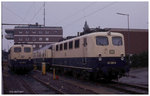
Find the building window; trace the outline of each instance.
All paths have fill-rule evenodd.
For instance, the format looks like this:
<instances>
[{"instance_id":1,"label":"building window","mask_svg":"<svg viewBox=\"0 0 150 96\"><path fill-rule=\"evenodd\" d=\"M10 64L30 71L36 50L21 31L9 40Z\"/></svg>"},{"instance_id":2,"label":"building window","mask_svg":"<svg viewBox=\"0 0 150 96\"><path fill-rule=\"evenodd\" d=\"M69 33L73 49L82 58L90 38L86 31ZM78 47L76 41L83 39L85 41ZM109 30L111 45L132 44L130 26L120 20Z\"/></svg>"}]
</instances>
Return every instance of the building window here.
<instances>
[{"instance_id":1,"label":"building window","mask_svg":"<svg viewBox=\"0 0 150 96\"><path fill-rule=\"evenodd\" d=\"M19 31L19 34L22 34L22 31Z\"/></svg>"},{"instance_id":2,"label":"building window","mask_svg":"<svg viewBox=\"0 0 150 96\"><path fill-rule=\"evenodd\" d=\"M39 48L43 47L41 46L43 45L39 45Z\"/></svg>"},{"instance_id":3,"label":"building window","mask_svg":"<svg viewBox=\"0 0 150 96\"><path fill-rule=\"evenodd\" d=\"M29 37L28 38L27 36L26 41L29 41Z\"/></svg>"},{"instance_id":4,"label":"building window","mask_svg":"<svg viewBox=\"0 0 150 96\"><path fill-rule=\"evenodd\" d=\"M27 31L24 33L29 34L29 31Z\"/></svg>"},{"instance_id":5,"label":"building window","mask_svg":"<svg viewBox=\"0 0 150 96\"><path fill-rule=\"evenodd\" d=\"M42 38L40 36L39 41L42 41Z\"/></svg>"},{"instance_id":6,"label":"building window","mask_svg":"<svg viewBox=\"0 0 150 96\"><path fill-rule=\"evenodd\" d=\"M49 38L46 38L46 41L49 41Z\"/></svg>"},{"instance_id":7,"label":"building window","mask_svg":"<svg viewBox=\"0 0 150 96\"><path fill-rule=\"evenodd\" d=\"M19 40L20 41L22 41L24 39L20 37Z\"/></svg>"},{"instance_id":8,"label":"building window","mask_svg":"<svg viewBox=\"0 0 150 96\"><path fill-rule=\"evenodd\" d=\"M45 31L45 34L49 34L49 31Z\"/></svg>"},{"instance_id":9,"label":"building window","mask_svg":"<svg viewBox=\"0 0 150 96\"><path fill-rule=\"evenodd\" d=\"M35 46L37 45L33 45L33 48L37 47Z\"/></svg>"},{"instance_id":10,"label":"building window","mask_svg":"<svg viewBox=\"0 0 150 96\"><path fill-rule=\"evenodd\" d=\"M34 31L31 32L34 34L36 34L36 32Z\"/></svg>"},{"instance_id":11,"label":"building window","mask_svg":"<svg viewBox=\"0 0 150 96\"><path fill-rule=\"evenodd\" d=\"M34 41L36 41L36 38L34 37L31 39Z\"/></svg>"},{"instance_id":12,"label":"building window","mask_svg":"<svg viewBox=\"0 0 150 96\"><path fill-rule=\"evenodd\" d=\"M55 31L53 32L57 33L57 31Z\"/></svg>"},{"instance_id":13,"label":"building window","mask_svg":"<svg viewBox=\"0 0 150 96\"><path fill-rule=\"evenodd\" d=\"M42 31L39 31L39 34L42 34Z\"/></svg>"}]
</instances>

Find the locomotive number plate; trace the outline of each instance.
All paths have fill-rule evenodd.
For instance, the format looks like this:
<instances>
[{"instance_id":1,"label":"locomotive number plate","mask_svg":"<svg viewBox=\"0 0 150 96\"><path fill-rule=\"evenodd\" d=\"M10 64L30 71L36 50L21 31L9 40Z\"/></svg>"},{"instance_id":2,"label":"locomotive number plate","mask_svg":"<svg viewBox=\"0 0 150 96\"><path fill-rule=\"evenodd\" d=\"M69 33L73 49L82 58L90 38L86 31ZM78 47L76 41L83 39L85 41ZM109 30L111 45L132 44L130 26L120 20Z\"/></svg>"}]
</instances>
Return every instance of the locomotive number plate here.
<instances>
[{"instance_id":1,"label":"locomotive number plate","mask_svg":"<svg viewBox=\"0 0 150 96\"><path fill-rule=\"evenodd\" d=\"M108 62L106 63L108 64L116 64L116 62L110 61Z\"/></svg>"}]
</instances>

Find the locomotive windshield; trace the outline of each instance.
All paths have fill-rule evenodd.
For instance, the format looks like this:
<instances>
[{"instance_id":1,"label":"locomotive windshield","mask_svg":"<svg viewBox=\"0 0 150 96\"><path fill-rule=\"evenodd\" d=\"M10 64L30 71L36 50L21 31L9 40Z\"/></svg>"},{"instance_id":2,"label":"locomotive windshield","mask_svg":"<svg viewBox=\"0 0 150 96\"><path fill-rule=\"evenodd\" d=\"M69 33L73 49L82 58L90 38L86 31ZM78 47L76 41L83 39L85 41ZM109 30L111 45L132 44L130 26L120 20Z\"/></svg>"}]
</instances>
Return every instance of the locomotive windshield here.
<instances>
[{"instance_id":1,"label":"locomotive windshield","mask_svg":"<svg viewBox=\"0 0 150 96\"><path fill-rule=\"evenodd\" d=\"M108 38L104 36L97 36L96 39L96 44L99 45L104 46L108 45Z\"/></svg>"},{"instance_id":2,"label":"locomotive windshield","mask_svg":"<svg viewBox=\"0 0 150 96\"><path fill-rule=\"evenodd\" d=\"M24 50L24 52L31 52L31 48L29 47L25 47Z\"/></svg>"},{"instance_id":3,"label":"locomotive windshield","mask_svg":"<svg viewBox=\"0 0 150 96\"><path fill-rule=\"evenodd\" d=\"M21 48L19 47L15 47L14 50L14 52L19 53L17 52L21 52Z\"/></svg>"},{"instance_id":4,"label":"locomotive windshield","mask_svg":"<svg viewBox=\"0 0 150 96\"><path fill-rule=\"evenodd\" d=\"M122 44L122 38L117 36L118 37L112 37L112 41L113 45L117 46L121 46Z\"/></svg>"}]
</instances>

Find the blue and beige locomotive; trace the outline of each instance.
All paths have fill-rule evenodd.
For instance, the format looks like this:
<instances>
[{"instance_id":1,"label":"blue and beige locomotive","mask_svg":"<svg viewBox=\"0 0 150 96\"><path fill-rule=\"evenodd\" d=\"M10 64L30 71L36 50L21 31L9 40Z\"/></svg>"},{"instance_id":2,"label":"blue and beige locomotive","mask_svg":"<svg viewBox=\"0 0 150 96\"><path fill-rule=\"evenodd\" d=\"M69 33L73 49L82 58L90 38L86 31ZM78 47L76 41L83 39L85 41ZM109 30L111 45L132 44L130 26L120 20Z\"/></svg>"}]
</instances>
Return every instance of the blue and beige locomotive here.
<instances>
[{"instance_id":1,"label":"blue and beige locomotive","mask_svg":"<svg viewBox=\"0 0 150 96\"><path fill-rule=\"evenodd\" d=\"M16 72L23 73L25 73L31 71L33 68L33 49L32 45L22 44L16 44L12 46L9 51L9 65L10 69Z\"/></svg>"},{"instance_id":2,"label":"blue and beige locomotive","mask_svg":"<svg viewBox=\"0 0 150 96\"><path fill-rule=\"evenodd\" d=\"M124 37L122 34L108 31L109 32L96 32L87 34L80 36L67 40L56 43L52 46L52 55L53 53L52 60L52 66L57 68L57 69L65 72L67 71L70 73L74 73L72 74L76 76L80 76L84 77L86 75L92 78L97 78L95 79L101 78L110 80L115 79L117 79L125 75L128 71L128 65L126 64L125 57L125 50Z\"/></svg>"}]
</instances>

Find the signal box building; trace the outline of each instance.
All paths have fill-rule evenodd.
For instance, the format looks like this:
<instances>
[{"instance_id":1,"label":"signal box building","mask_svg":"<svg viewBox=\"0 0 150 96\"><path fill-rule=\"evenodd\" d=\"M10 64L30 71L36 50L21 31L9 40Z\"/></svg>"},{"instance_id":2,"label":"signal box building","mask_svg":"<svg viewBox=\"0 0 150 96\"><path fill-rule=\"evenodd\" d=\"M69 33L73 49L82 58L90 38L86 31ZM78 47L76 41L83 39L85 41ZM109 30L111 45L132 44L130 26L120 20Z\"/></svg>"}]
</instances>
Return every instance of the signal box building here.
<instances>
[{"instance_id":1,"label":"signal box building","mask_svg":"<svg viewBox=\"0 0 150 96\"><path fill-rule=\"evenodd\" d=\"M17 26L13 29L7 29L4 31L8 34L5 37L7 38L5 39L14 40L14 43L25 43L33 45L34 50L38 49L45 46L49 44L52 44L60 41L63 37L63 31L62 27L51 27L39 25L38 24L37 22L35 25L19 26Z\"/></svg>"}]
</instances>

